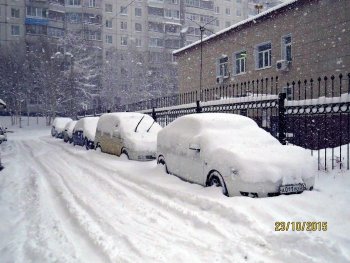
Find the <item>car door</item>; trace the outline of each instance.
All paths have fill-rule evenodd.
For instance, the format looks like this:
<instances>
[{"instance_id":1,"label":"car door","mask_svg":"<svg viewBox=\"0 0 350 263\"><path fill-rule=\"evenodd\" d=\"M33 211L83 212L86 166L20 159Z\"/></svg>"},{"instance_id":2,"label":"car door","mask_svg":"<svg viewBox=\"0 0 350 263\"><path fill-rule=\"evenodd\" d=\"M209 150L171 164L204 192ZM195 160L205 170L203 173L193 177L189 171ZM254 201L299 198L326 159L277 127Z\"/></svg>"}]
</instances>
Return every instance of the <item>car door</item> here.
<instances>
[{"instance_id":1,"label":"car door","mask_svg":"<svg viewBox=\"0 0 350 263\"><path fill-rule=\"evenodd\" d=\"M119 125L119 121L115 126L112 132L112 140L113 154L114 154L119 156L121 152L122 146L123 148L121 134Z\"/></svg>"},{"instance_id":2,"label":"car door","mask_svg":"<svg viewBox=\"0 0 350 263\"><path fill-rule=\"evenodd\" d=\"M203 174L203 162L201 158L201 149L199 143L195 142L195 141L192 137L185 146L184 153L182 160L183 165L181 165L183 170L182 172L186 177L189 180L196 183L201 183L203 182L202 178Z\"/></svg>"}]
</instances>

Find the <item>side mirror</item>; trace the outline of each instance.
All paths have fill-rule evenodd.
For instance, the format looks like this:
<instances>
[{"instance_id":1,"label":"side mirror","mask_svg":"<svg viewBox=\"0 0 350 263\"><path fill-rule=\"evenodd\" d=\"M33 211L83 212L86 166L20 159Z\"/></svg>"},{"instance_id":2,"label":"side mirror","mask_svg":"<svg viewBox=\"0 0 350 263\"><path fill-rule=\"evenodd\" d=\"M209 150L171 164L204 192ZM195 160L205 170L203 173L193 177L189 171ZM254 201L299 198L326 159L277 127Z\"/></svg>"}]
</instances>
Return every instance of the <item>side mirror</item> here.
<instances>
[{"instance_id":1,"label":"side mirror","mask_svg":"<svg viewBox=\"0 0 350 263\"><path fill-rule=\"evenodd\" d=\"M189 145L189 149L192 150L194 150L198 152L200 151L200 145L195 143L190 143Z\"/></svg>"}]
</instances>

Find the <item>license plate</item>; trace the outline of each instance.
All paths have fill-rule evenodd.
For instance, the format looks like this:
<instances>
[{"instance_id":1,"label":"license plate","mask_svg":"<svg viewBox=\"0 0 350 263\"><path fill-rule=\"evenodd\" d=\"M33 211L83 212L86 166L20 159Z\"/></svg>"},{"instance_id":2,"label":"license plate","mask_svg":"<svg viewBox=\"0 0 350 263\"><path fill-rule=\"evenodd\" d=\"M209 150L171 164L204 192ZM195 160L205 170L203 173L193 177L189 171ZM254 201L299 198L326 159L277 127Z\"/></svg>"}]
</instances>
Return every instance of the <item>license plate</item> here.
<instances>
[{"instance_id":1,"label":"license plate","mask_svg":"<svg viewBox=\"0 0 350 263\"><path fill-rule=\"evenodd\" d=\"M299 183L301 184L296 184L284 185L280 186L280 194L284 194L297 193L303 192L306 188L306 187L305 183Z\"/></svg>"}]
</instances>

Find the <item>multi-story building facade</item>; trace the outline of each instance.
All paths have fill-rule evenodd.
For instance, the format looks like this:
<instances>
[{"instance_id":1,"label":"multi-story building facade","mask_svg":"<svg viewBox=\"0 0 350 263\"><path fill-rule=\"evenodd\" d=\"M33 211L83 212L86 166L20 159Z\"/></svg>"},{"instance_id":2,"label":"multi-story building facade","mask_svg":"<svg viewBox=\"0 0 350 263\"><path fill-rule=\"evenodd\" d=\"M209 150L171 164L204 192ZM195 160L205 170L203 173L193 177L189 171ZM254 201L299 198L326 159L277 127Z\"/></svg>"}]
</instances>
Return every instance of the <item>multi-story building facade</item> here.
<instances>
[{"instance_id":1,"label":"multi-story building facade","mask_svg":"<svg viewBox=\"0 0 350 263\"><path fill-rule=\"evenodd\" d=\"M25 27L24 23L25 13L25 0L0 0L0 48L2 49L10 45L24 43L25 35Z\"/></svg>"},{"instance_id":2,"label":"multi-story building facade","mask_svg":"<svg viewBox=\"0 0 350 263\"><path fill-rule=\"evenodd\" d=\"M292 94L300 95L291 89L287 89L287 83L300 80L309 80L313 78L315 82L320 77L342 74L347 74L350 67L350 38L348 33L350 22L350 0L291 0L276 7L272 10L257 15L231 27L214 36L204 39L202 43L202 55L199 41L174 52L179 70L179 88L181 93L197 91L199 95L203 90L219 86L225 86L264 79L278 78L280 92L285 91L290 98ZM303 92L308 95L320 93L315 85L310 93ZM320 96L327 96L325 87L321 92ZM200 69L199 64L203 64L202 79ZM334 90L334 95L338 95L342 90ZM199 86L202 81L203 87ZM244 94L249 91L245 90Z\"/></svg>"},{"instance_id":3,"label":"multi-story building facade","mask_svg":"<svg viewBox=\"0 0 350 263\"><path fill-rule=\"evenodd\" d=\"M114 90L115 102L129 102L133 96L137 101L142 96L147 97L158 96L177 91L176 76L176 65L172 60L172 51L199 40L201 36L201 26L203 26L203 38L248 17L252 4L258 3L258 0L150 0L146 1L138 0L133 1L123 0L119 1L113 0L0 0L0 47L21 45L28 50L40 50L47 44L50 53L70 54L75 58L66 65L74 62L76 68L90 72L86 64L92 64L102 70L94 72L94 77L82 76L80 81L85 88L89 89L88 95L94 103L85 107L96 108L99 104L97 94L103 92L105 88ZM78 54L82 50L92 55L93 63L83 63L84 54ZM15 45L9 44L13 42L20 43ZM277 0L272 0L268 2L277 2Z\"/></svg>"}]
</instances>

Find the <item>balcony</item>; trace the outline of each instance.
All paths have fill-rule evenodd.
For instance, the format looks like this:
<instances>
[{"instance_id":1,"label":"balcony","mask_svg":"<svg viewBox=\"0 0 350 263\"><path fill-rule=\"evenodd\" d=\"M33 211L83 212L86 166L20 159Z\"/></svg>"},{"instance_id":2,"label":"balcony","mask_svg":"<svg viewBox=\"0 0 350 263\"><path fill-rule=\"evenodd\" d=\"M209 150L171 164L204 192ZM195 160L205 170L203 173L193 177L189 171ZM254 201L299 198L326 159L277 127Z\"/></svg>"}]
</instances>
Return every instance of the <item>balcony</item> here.
<instances>
[{"instance_id":1,"label":"balcony","mask_svg":"<svg viewBox=\"0 0 350 263\"><path fill-rule=\"evenodd\" d=\"M40 25L47 26L49 21L47 18L37 17L26 17L25 20L25 24L28 25Z\"/></svg>"}]
</instances>

